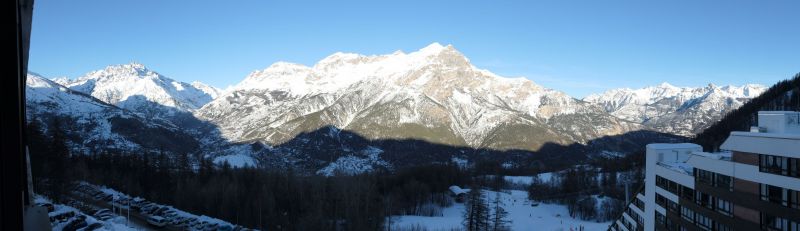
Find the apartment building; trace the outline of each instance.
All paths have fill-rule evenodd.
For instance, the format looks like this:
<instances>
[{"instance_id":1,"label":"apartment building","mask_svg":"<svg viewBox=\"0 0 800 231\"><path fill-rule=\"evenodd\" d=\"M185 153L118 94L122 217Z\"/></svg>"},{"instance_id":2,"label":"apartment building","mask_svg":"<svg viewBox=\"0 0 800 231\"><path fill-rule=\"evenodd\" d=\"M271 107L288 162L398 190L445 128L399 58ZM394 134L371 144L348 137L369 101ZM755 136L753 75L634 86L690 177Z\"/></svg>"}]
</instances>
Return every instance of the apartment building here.
<instances>
[{"instance_id":1,"label":"apartment building","mask_svg":"<svg viewBox=\"0 0 800 231\"><path fill-rule=\"evenodd\" d=\"M763 111L758 113L758 125L747 132L731 132L729 138L719 147L724 151L717 153L704 153L699 145L689 143L671 144L648 144L646 153L645 188L634 197L624 213L609 229L614 231L655 230L775 230L800 231L800 112L776 111Z\"/></svg>"}]
</instances>

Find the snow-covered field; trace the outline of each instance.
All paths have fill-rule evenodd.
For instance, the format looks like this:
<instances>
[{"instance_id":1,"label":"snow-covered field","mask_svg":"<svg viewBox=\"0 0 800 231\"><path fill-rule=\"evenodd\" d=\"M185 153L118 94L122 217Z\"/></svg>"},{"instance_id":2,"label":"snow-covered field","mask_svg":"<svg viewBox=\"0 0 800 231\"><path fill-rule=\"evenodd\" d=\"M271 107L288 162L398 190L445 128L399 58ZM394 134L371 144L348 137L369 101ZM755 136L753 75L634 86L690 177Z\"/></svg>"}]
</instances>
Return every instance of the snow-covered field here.
<instances>
[{"instance_id":1,"label":"snow-covered field","mask_svg":"<svg viewBox=\"0 0 800 231\"><path fill-rule=\"evenodd\" d=\"M536 206L531 206L530 202L527 198L527 192L518 190L512 190L508 193L504 192L484 191L487 201L492 201L498 193L499 193L504 204L504 208L508 211L509 215L510 226L512 230L540 230L544 231L577 229L579 226L583 226L585 230L606 230L611 222L604 222L600 223L591 221L585 221L575 218L570 218L567 209L564 205L543 203ZM457 203L450 207L444 208L442 217L404 216L394 216L390 218L391 226L392 230L417 226L422 227L432 231L441 230L449 230L462 228L464 204Z\"/></svg>"}]
</instances>

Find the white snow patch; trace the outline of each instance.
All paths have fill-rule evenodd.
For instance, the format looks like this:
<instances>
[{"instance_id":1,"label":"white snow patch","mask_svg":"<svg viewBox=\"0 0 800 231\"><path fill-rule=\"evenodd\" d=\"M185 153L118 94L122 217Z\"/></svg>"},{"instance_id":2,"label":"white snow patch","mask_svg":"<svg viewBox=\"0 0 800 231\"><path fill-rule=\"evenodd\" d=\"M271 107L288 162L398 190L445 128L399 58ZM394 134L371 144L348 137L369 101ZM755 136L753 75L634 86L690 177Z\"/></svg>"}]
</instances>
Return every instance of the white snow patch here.
<instances>
[{"instance_id":1,"label":"white snow patch","mask_svg":"<svg viewBox=\"0 0 800 231\"><path fill-rule=\"evenodd\" d=\"M509 214L508 218L511 230L531 230L533 226L538 230L550 231L551 230L565 230L576 229L580 226L583 226L585 230L606 230L611 222L602 222L586 221L575 218L571 218L565 205L540 203L538 206L532 206L527 197L527 192L518 190L512 190L508 193L502 192L498 192L483 190L486 200L490 202L499 194L503 203L503 207ZM389 218L389 224L393 229L406 228L417 226L423 227L430 230L447 230L463 228L463 217L464 205L461 203L457 203L452 206L443 209L443 216L439 217L409 216L393 216Z\"/></svg>"},{"instance_id":2,"label":"white snow patch","mask_svg":"<svg viewBox=\"0 0 800 231\"><path fill-rule=\"evenodd\" d=\"M232 155L229 155L216 157L213 161L215 164L220 165L224 164L226 161L230 166L235 167L255 167L256 165L256 161L251 157L247 155L241 154L236 154Z\"/></svg>"}]
</instances>

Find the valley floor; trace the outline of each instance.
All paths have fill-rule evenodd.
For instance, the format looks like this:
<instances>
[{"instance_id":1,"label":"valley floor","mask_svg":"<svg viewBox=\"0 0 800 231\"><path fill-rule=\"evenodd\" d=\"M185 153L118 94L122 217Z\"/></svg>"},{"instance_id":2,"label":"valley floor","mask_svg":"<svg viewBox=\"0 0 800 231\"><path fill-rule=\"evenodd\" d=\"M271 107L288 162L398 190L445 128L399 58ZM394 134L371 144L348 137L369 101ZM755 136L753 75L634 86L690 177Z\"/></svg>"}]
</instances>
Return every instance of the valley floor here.
<instances>
[{"instance_id":1,"label":"valley floor","mask_svg":"<svg viewBox=\"0 0 800 231\"><path fill-rule=\"evenodd\" d=\"M532 207L527 192L519 190L511 190L507 192L498 192L484 190L487 201L492 201L498 193L499 193L504 204L504 208L508 211L511 230L541 230L545 231L566 230L577 230L581 226L586 230L606 230L611 222L602 222L586 221L569 217L568 211L566 206L557 204L547 204L543 203ZM443 216L439 217L411 216L394 216L389 218L391 222L390 226L392 230L397 230L410 229L413 227L420 227L430 231L443 230L459 230L463 227L462 222L463 221L462 214L464 210L464 203L455 203L453 206L443 209Z\"/></svg>"}]
</instances>

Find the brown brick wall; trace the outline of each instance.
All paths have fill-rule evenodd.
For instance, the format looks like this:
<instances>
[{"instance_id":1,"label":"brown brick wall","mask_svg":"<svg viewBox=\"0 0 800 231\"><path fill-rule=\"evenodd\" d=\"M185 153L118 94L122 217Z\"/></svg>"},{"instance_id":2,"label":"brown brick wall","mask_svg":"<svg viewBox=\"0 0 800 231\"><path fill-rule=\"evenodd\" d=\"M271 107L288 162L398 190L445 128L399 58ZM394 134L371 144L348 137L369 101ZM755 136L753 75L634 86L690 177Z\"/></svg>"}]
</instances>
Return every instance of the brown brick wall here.
<instances>
[{"instance_id":1,"label":"brown brick wall","mask_svg":"<svg viewBox=\"0 0 800 231\"><path fill-rule=\"evenodd\" d=\"M748 153L744 152L740 152L734 151L732 154L732 160L735 162L751 165L755 165L758 166L759 164L759 158L758 154Z\"/></svg>"},{"instance_id":2,"label":"brown brick wall","mask_svg":"<svg viewBox=\"0 0 800 231\"><path fill-rule=\"evenodd\" d=\"M754 182L749 181L740 179L738 178L734 178L734 192L741 193L747 193L755 195L759 195L759 184Z\"/></svg>"},{"instance_id":3,"label":"brown brick wall","mask_svg":"<svg viewBox=\"0 0 800 231\"><path fill-rule=\"evenodd\" d=\"M733 213L736 218L745 220L758 224L760 223L760 212L746 207L744 207L734 204L733 209Z\"/></svg>"}]
</instances>

